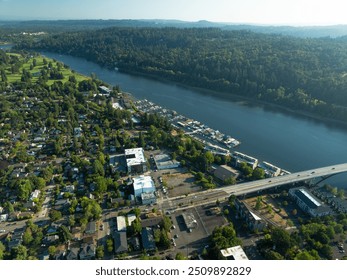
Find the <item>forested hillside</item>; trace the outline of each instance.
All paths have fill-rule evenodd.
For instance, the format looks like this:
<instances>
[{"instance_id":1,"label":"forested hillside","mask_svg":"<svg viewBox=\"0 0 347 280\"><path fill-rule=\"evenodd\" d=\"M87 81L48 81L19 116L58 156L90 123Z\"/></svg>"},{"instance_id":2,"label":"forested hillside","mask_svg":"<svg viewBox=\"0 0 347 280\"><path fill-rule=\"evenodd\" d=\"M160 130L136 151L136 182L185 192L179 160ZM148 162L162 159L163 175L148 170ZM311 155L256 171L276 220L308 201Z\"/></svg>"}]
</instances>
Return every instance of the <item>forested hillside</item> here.
<instances>
[{"instance_id":1,"label":"forested hillside","mask_svg":"<svg viewBox=\"0 0 347 280\"><path fill-rule=\"evenodd\" d=\"M37 42L24 43L18 47L47 50L86 58L99 64L111 68L116 67L125 72L135 72L165 79L191 86L239 95L280 105L285 107L342 121L347 122L347 43L345 39L332 39L328 38L314 39L306 39L274 35L261 34L245 31L227 31L216 28L190 28L186 29L168 28L109 28L96 31L89 31L66 33L50 36Z\"/></svg>"}]
</instances>

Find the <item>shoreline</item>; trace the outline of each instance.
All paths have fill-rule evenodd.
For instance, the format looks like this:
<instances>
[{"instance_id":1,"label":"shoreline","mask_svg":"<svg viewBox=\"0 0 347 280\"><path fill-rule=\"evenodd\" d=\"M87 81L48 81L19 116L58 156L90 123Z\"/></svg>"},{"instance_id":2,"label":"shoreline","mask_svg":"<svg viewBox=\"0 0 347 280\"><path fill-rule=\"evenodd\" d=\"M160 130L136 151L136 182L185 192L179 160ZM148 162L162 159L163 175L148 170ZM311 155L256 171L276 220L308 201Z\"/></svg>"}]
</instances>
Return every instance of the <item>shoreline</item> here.
<instances>
[{"instance_id":1,"label":"shoreline","mask_svg":"<svg viewBox=\"0 0 347 280\"><path fill-rule=\"evenodd\" d=\"M329 125L337 126L344 129L347 129L347 121L337 120L335 119L317 115L309 112L294 109L286 107L285 106L270 102L251 98L236 94L231 94L227 92L223 92L191 86L164 78L153 75L135 71L125 71L121 69L115 70L125 74L134 75L139 77L148 78L156 81L168 83L190 90L194 90L203 94L207 94L211 96L216 96L225 99L229 101L240 102L246 102L246 106L257 106L262 105L265 110L275 111L291 115L297 117L304 117L322 124ZM102 67L106 67L101 65L100 65Z\"/></svg>"}]
</instances>

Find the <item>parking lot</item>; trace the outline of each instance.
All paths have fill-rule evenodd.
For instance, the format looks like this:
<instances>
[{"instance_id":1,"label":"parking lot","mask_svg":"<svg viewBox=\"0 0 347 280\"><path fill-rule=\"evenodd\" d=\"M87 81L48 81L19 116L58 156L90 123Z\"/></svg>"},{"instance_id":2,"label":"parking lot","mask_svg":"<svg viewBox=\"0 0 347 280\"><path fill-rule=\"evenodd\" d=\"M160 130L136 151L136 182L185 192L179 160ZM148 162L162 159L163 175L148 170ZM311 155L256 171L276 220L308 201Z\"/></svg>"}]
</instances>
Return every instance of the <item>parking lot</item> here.
<instances>
[{"instance_id":1,"label":"parking lot","mask_svg":"<svg viewBox=\"0 0 347 280\"><path fill-rule=\"evenodd\" d=\"M181 211L178 211L169 215L173 223L174 227L171 231L171 237L174 238L176 246L174 248L175 253L180 252L186 255L191 255L195 251L198 253L208 244L209 238L208 238L212 233L215 227L223 225L227 223L226 219L220 214L213 214L209 209L215 208L215 204L211 205L203 206L196 207ZM184 221L181 213L192 214L197 222L195 226L190 233Z\"/></svg>"}]
</instances>

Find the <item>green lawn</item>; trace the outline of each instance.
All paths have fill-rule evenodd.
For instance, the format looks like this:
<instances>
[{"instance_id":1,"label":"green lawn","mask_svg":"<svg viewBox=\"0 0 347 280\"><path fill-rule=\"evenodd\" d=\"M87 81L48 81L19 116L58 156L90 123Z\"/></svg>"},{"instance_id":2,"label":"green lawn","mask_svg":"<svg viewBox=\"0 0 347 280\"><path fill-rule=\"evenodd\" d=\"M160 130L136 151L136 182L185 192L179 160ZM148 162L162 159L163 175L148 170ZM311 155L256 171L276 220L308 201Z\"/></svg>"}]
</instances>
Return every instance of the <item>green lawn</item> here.
<instances>
[{"instance_id":1,"label":"green lawn","mask_svg":"<svg viewBox=\"0 0 347 280\"><path fill-rule=\"evenodd\" d=\"M7 68L6 71L8 82L12 83L21 80L21 77L23 69L27 70L28 71L32 74L32 78L31 79L32 83L36 83L38 79L38 75L44 66L43 59L44 61L44 57L40 56L36 56L38 57L35 57L36 61L36 65L34 68L30 70L30 67L33 63L34 58L31 58L23 64L20 68L19 73L12 74L10 68ZM86 79L89 79L89 77L82 75L78 73L72 73L71 69L62 68L61 72L63 73L64 77L64 79L58 80L48 80L47 85L51 85L56 81L60 81L64 83L69 80L69 76L75 75L77 82L79 82ZM52 62L53 67L57 67L57 62L54 62L54 60L49 58L45 58L47 62L47 63ZM25 60L24 59L20 54L12 53L7 54L10 55L20 57L21 60Z\"/></svg>"}]
</instances>

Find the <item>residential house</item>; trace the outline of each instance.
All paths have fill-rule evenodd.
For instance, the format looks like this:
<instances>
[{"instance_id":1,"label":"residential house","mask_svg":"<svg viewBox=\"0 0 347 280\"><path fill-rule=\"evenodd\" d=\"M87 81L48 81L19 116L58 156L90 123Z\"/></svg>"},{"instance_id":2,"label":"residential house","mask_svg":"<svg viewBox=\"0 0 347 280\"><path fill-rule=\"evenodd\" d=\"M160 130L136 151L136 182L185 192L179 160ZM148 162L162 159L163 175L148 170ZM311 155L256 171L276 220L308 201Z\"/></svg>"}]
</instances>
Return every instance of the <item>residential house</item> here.
<instances>
[{"instance_id":1,"label":"residential house","mask_svg":"<svg viewBox=\"0 0 347 280\"><path fill-rule=\"evenodd\" d=\"M95 246L96 245L92 244L83 243L79 255L80 260L90 260L95 259L95 253L96 251Z\"/></svg>"},{"instance_id":2,"label":"residential house","mask_svg":"<svg viewBox=\"0 0 347 280\"><path fill-rule=\"evenodd\" d=\"M66 259L69 260L78 260L79 254L79 250L81 250L77 247L73 247L69 249L66 255Z\"/></svg>"},{"instance_id":3,"label":"residential house","mask_svg":"<svg viewBox=\"0 0 347 280\"><path fill-rule=\"evenodd\" d=\"M156 248L153 231L152 228L146 227L142 229L141 234L142 244L143 248L147 251L151 251L156 250Z\"/></svg>"},{"instance_id":4,"label":"residential house","mask_svg":"<svg viewBox=\"0 0 347 280\"><path fill-rule=\"evenodd\" d=\"M127 232L124 231L120 232L115 232L113 236L114 238L114 244L115 252L116 254L120 254L128 251L128 245L126 233Z\"/></svg>"},{"instance_id":5,"label":"residential house","mask_svg":"<svg viewBox=\"0 0 347 280\"><path fill-rule=\"evenodd\" d=\"M85 230L85 234L92 234L96 233L96 222L94 221L92 221L88 223Z\"/></svg>"}]
</instances>

